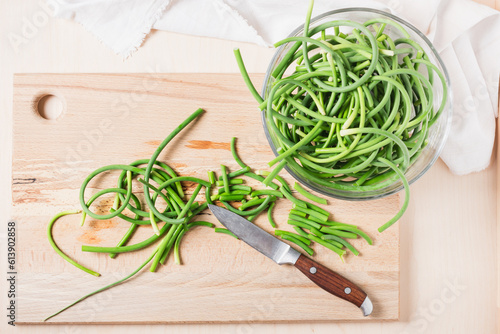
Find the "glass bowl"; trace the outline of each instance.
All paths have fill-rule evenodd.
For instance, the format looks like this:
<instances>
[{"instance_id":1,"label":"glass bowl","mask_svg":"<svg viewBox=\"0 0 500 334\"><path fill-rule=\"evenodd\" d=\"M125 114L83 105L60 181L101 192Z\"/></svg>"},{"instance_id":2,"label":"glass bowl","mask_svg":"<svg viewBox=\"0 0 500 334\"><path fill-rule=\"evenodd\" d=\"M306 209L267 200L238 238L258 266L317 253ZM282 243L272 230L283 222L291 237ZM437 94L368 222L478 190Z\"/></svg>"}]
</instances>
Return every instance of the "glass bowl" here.
<instances>
[{"instance_id":1,"label":"glass bowl","mask_svg":"<svg viewBox=\"0 0 500 334\"><path fill-rule=\"evenodd\" d=\"M349 20L361 23L374 18L383 18L392 20L402 25L414 41L421 45L432 63L438 67L445 77L448 90L448 97L446 106L438 119L429 129L426 147L421 150L420 154L409 166L405 173L406 177L410 184L416 181L432 166L439 156L444 145L451 125L452 112L451 105L452 96L448 73L439 55L431 43L424 34L407 22L391 14L379 10L368 8L346 8L325 13L316 17L311 20L310 27L314 27L322 23L334 20ZM382 188L370 191L353 189L349 190L332 189L307 179L300 175L293 167L286 164L285 168L297 181L315 191L331 197L347 200L365 200L386 197L399 191L404 187L400 179ZM271 61L266 74L262 92L262 96L266 98L275 80L271 75L274 69L294 43L288 43L279 47ZM262 112L262 120L266 136L273 152L277 155L277 138L269 132L265 108ZM441 81L436 79L433 84L434 106L436 111L442 101L443 91ZM402 33L388 24L383 32L394 39L402 37ZM299 26L290 36L303 36L303 26ZM342 32L346 27L341 27Z\"/></svg>"}]
</instances>

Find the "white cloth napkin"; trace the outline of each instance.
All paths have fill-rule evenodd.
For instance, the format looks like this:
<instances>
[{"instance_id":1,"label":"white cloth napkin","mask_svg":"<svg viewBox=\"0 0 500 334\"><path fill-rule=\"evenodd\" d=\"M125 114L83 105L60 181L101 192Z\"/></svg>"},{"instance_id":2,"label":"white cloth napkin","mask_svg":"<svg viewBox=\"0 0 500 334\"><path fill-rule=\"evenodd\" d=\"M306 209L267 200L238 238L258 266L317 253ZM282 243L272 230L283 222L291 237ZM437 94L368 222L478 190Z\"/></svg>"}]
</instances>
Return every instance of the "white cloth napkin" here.
<instances>
[{"instance_id":1,"label":"white cloth napkin","mask_svg":"<svg viewBox=\"0 0 500 334\"><path fill-rule=\"evenodd\" d=\"M465 174L485 169L490 162L495 136L495 118L498 112L498 87L500 71L500 12L468 0L340 0L336 1L316 0L313 16L334 9L349 7L371 7L393 13L412 23L429 37L442 57L449 72L452 86L454 115L451 132L441 157L454 174ZM303 0L99 0L86 1L77 0L50 0L57 1L55 16L76 20L117 53L126 58L135 51L152 28L188 34L221 38L270 46L275 42L287 36L290 32L303 23L308 2Z\"/></svg>"}]
</instances>

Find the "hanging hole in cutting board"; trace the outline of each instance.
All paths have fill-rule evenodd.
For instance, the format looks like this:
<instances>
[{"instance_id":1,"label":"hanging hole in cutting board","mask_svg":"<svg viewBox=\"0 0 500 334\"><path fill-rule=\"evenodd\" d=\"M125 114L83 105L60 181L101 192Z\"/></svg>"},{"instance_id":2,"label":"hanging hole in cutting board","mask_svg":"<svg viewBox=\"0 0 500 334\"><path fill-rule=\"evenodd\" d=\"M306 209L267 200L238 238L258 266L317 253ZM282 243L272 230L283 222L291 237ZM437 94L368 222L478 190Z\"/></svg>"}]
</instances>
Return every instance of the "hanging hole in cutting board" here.
<instances>
[{"instance_id":1,"label":"hanging hole in cutting board","mask_svg":"<svg viewBox=\"0 0 500 334\"><path fill-rule=\"evenodd\" d=\"M51 121L59 120L63 114L64 108L64 104L63 100L59 97L55 95L51 94L47 94L40 97L36 105L36 111L41 118Z\"/></svg>"}]
</instances>

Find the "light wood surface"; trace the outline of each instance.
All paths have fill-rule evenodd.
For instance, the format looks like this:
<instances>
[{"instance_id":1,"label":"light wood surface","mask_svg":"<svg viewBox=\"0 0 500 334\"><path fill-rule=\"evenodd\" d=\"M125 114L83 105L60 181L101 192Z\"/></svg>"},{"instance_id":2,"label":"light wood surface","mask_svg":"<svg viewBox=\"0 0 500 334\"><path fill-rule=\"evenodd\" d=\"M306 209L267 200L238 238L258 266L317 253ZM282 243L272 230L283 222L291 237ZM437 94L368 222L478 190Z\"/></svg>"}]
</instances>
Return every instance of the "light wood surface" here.
<instances>
[{"instance_id":1,"label":"light wood surface","mask_svg":"<svg viewBox=\"0 0 500 334\"><path fill-rule=\"evenodd\" d=\"M497 332L500 332L500 247L498 247L500 244L500 196L498 183L500 179L500 164L497 163L497 191L496 198L497 212L496 210L497 220ZM499 139L500 118L497 118L496 137L496 151L497 157L500 156L500 137ZM500 94L499 96L499 111L500 109ZM500 92L500 85L499 87L499 94Z\"/></svg>"},{"instance_id":2,"label":"light wood surface","mask_svg":"<svg viewBox=\"0 0 500 334\"><path fill-rule=\"evenodd\" d=\"M497 197L496 183L497 169L496 157L493 157L491 166L484 171L461 177L452 175L440 160L419 182L411 186L412 197L409 209L401 221L401 316L398 322L278 324L261 324L251 325L245 322L238 324L154 325L133 326L117 325L65 325L7 326L5 319L0 322L0 333L151 333L191 333L195 334L218 333L271 333L275 334L308 333L495 333L497 329L497 223L496 219ZM2 1L0 5L2 10L0 51L0 167L0 219L2 226L1 268L6 268L6 260L3 235L6 221L12 216L11 205L12 87L13 81L12 72L140 72L238 72L232 53L232 48L240 46L250 72L264 73L274 50L241 43L161 32L154 32L139 51L130 59L123 61L77 23L63 20L51 19L44 23L16 49L6 37L10 34L22 35L23 20L30 20L42 10L38 1ZM0 304L7 305L6 293L0 293ZM0 280L0 291L5 291L5 280ZM493 7L495 1L482 1ZM496 7L500 9L500 1L496 0Z\"/></svg>"},{"instance_id":3,"label":"light wood surface","mask_svg":"<svg viewBox=\"0 0 500 334\"><path fill-rule=\"evenodd\" d=\"M239 169L230 152L230 137L236 137L240 157L255 170L264 169L272 157L253 98L238 74L156 74L154 78L149 74L21 74L14 77L13 218L18 222L19 246L19 323L38 322L80 296L131 272L146 259L152 249L120 255L114 261L105 254L81 253L81 244L113 246L128 229L129 224L118 218L104 221L88 219L84 228L79 229L79 216L69 216L57 221L54 230L55 241L70 256L101 272L102 278L97 279L72 267L55 253L46 240L46 224L55 213L79 208L78 193L82 181L90 172L104 165L128 163L151 156L161 140L200 105L207 111L168 145L159 159L174 168L178 174L206 179L208 170L218 170L221 163L231 170ZM176 266L171 260L157 273L145 273L115 289L109 290L112 301L104 303L105 310L96 314L84 310L96 303L101 304L99 295L56 317L51 321L69 323L92 322L105 323L168 322L264 322L346 320L397 320L399 315L399 224L381 234L376 229L394 216L399 207L399 195L379 200L359 202L331 201L325 208L333 213L332 219L357 224L375 239L372 247L361 238L352 242L362 254L357 257L348 254L344 265L333 251L317 246L314 259L362 287L374 302L374 314L365 318L358 308L323 291L291 266L279 266L246 245L226 235L214 233L207 228L197 228L187 234L181 248L184 265ZM54 121L42 119L33 104L46 94L53 94L65 102L63 114ZM280 229L294 230L285 223L292 203L283 199L277 203L273 216ZM116 184L117 173L100 177L91 183L87 194ZM153 233L149 226L140 229L130 243L145 239ZM273 309L252 321L248 316L256 311L256 304ZM118 102L140 96L133 112ZM261 215L255 222L272 233L266 215ZM210 221L222 227L207 209L198 219ZM257 189L262 188L257 181L249 179L247 183ZM293 186L293 179L283 170L282 175ZM256 85L261 85L263 75L254 77ZM97 204L106 206L112 196ZM138 183L136 193L143 192ZM196 200L204 201L203 193ZM194 191L190 185L186 193Z\"/></svg>"}]
</instances>

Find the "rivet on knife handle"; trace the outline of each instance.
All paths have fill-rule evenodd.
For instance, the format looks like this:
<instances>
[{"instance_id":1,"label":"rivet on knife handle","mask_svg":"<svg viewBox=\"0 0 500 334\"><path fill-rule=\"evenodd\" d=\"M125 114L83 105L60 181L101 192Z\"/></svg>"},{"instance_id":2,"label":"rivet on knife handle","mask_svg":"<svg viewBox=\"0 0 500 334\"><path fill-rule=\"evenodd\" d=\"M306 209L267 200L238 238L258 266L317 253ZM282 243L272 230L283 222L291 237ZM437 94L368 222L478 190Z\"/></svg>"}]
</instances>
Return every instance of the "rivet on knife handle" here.
<instances>
[{"instance_id":1,"label":"rivet on knife handle","mask_svg":"<svg viewBox=\"0 0 500 334\"><path fill-rule=\"evenodd\" d=\"M355 305L360 308L365 316L370 315L373 309L373 306L366 293L353 283L340 275L321 265L309 258L301 254L294 265L297 268L312 281L317 285L326 291Z\"/></svg>"}]
</instances>

